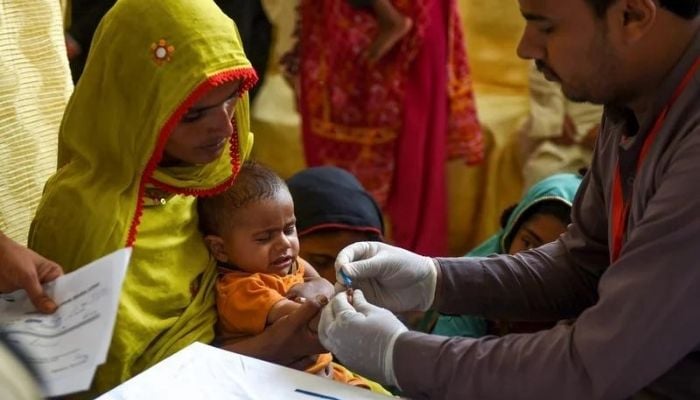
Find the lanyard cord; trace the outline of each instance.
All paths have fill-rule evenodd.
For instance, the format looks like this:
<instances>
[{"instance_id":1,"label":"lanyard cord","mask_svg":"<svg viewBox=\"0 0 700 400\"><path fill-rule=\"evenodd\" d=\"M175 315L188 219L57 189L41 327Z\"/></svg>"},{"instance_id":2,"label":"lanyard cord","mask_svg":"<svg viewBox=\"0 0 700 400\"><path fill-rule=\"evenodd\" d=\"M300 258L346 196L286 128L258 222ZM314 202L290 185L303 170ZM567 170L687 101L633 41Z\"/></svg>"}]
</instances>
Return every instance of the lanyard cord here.
<instances>
[{"instance_id":1,"label":"lanyard cord","mask_svg":"<svg viewBox=\"0 0 700 400\"><path fill-rule=\"evenodd\" d=\"M619 160L618 160L613 178L612 189L612 235L611 262L615 262L619 257L625 238L625 233L629 216L630 200L633 197L631 192L628 199L624 199L622 184ZM671 108L676 101L687 87L700 66L700 56L690 68L674 92L671 98L658 115L651 130L645 139L636 164L636 171L639 171L650 150L651 146L661 130Z\"/></svg>"}]
</instances>

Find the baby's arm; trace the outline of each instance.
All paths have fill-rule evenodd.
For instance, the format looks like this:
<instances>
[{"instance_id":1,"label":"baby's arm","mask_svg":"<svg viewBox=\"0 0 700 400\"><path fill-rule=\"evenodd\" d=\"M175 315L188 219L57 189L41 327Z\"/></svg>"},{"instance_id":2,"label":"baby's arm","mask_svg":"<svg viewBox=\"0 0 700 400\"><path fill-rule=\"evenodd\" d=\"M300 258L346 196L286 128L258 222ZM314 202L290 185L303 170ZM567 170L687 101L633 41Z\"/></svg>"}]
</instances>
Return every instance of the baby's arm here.
<instances>
[{"instance_id":1,"label":"baby's arm","mask_svg":"<svg viewBox=\"0 0 700 400\"><path fill-rule=\"evenodd\" d=\"M316 355L325 351L319 342L317 335L309 331L307 327L312 325L310 321L319 317L321 308L328 302L319 302L312 298L300 306L299 310L271 325L267 326L262 332L253 336L239 337L220 337L219 342L224 349L279 364L304 369L310 365L309 358L316 359ZM298 360L307 360L307 364L300 365Z\"/></svg>"},{"instance_id":2,"label":"baby's arm","mask_svg":"<svg viewBox=\"0 0 700 400\"><path fill-rule=\"evenodd\" d=\"M284 298L279 301L272 306L269 311L267 317L267 325L271 324L275 322L281 318L294 312L301 307L300 303Z\"/></svg>"},{"instance_id":3,"label":"baby's arm","mask_svg":"<svg viewBox=\"0 0 700 400\"><path fill-rule=\"evenodd\" d=\"M267 319L267 323L268 325L273 323L285 316L291 314L296 311L301 307L301 303L305 301L298 302L287 299L283 299L273 305L268 314ZM308 328L313 332L318 332L318 325L320 318L320 312L314 318L309 321Z\"/></svg>"},{"instance_id":4,"label":"baby's arm","mask_svg":"<svg viewBox=\"0 0 700 400\"><path fill-rule=\"evenodd\" d=\"M296 284L289 289L286 295L286 299L282 299L273 305L267 315L267 325L271 324L283 317L297 310L305 300L322 296L329 299L336 293L332 284L320 276L310 264L298 257L298 261L303 269L303 276L304 282ZM320 312L315 319L310 321L308 326L311 331L317 332L318 323L320 315Z\"/></svg>"},{"instance_id":5,"label":"baby's arm","mask_svg":"<svg viewBox=\"0 0 700 400\"><path fill-rule=\"evenodd\" d=\"M305 299L314 298L320 295L327 297L329 299L335 295L335 290L332 284L328 281L320 276L316 270L307 262L299 258L298 260L300 264L303 264L304 270L304 282L293 286L287 293L286 297L290 299L304 298Z\"/></svg>"}]
</instances>

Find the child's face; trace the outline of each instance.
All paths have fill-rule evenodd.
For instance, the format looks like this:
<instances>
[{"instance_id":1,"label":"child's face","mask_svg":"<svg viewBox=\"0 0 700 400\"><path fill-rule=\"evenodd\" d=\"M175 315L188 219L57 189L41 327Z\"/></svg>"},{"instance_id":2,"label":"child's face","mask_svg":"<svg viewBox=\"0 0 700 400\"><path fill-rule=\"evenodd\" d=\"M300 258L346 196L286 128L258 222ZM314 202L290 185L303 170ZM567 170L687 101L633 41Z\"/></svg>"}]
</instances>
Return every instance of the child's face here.
<instances>
[{"instance_id":1,"label":"child's face","mask_svg":"<svg viewBox=\"0 0 700 400\"><path fill-rule=\"evenodd\" d=\"M542 245L556 240L560 235L566 231L566 225L556 217L548 214L536 214L523 223L515 234L509 248L508 253L512 255L522 251L538 247Z\"/></svg>"},{"instance_id":2,"label":"child's face","mask_svg":"<svg viewBox=\"0 0 700 400\"><path fill-rule=\"evenodd\" d=\"M238 93L240 85L239 80L223 84L212 89L200 98L184 115L171 134L165 147L162 164L166 165L179 164L201 165L209 163L215 160L220 156L233 132L233 116L235 103L238 99Z\"/></svg>"},{"instance_id":3,"label":"child's face","mask_svg":"<svg viewBox=\"0 0 700 400\"><path fill-rule=\"evenodd\" d=\"M215 257L220 261L227 262L236 266L241 270L252 273L269 273L283 276L290 272L293 264L299 252L299 243L296 232L293 200L287 190L281 190L273 198L251 202L234 213L229 226L221 237L221 251L212 250Z\"/></svg>"}]
</instances>

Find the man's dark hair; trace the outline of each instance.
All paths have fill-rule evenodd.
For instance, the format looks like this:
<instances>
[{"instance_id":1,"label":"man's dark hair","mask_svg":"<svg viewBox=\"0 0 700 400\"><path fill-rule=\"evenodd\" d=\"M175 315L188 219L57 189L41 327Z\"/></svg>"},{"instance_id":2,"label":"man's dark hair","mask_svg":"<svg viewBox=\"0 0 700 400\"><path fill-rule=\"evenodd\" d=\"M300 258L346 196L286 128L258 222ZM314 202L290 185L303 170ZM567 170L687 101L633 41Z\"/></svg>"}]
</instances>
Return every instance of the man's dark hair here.
<instances>
[{"instance_id":1,"label":"man's dark hair","mask_svg":"<svg viewBox=\"0 0 700 400\"><path fill-rule=\"evenodd\" d=\"M660 6L681 17L687 19L691 19L697 16L700 12L700 0L659 0ZM604 16L609 8L616 0L585 0L591 5L598 16Z\"/></svg>"},{"instance_id":2,"label":"man's dark hair","mask_svg":"<svg viewBox=\"0 0 700 400\"><path fill-rule=\"evenodd\" d=\"M255 201L274 198L281 190L288 190L284 180L269 168L253 161L246 161L242 166L233 184L229 189L218 195L210 197L200 197L198 201L199 227L204 234L220 234L224 226L231 223L230 219L235 211Z\"/></svg>"}]
</instances>

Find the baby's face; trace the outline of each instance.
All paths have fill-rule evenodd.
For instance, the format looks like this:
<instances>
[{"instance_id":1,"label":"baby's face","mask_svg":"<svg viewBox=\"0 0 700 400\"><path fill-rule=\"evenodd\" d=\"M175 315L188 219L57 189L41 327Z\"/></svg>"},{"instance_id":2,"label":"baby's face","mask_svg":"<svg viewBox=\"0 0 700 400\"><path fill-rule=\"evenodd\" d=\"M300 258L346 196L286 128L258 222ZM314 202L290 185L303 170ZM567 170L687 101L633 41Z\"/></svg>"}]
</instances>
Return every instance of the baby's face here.
<instances>
[{"instance_id":1,"label":"baby's face","mask_svg":"<svg viewBox=\"0 0 700 400\"><path fill-rule=\"evenodd\" d=\"M288 191L280 191L272 198L253 202L236 211L231 221L227 234L223 236L225 252L228 256L228 262L247 272L256 273L269 273L283 276L289 273L294 262L299 252L299 243L296 231L293 201Z\"/></svg>"}]
</instances>

